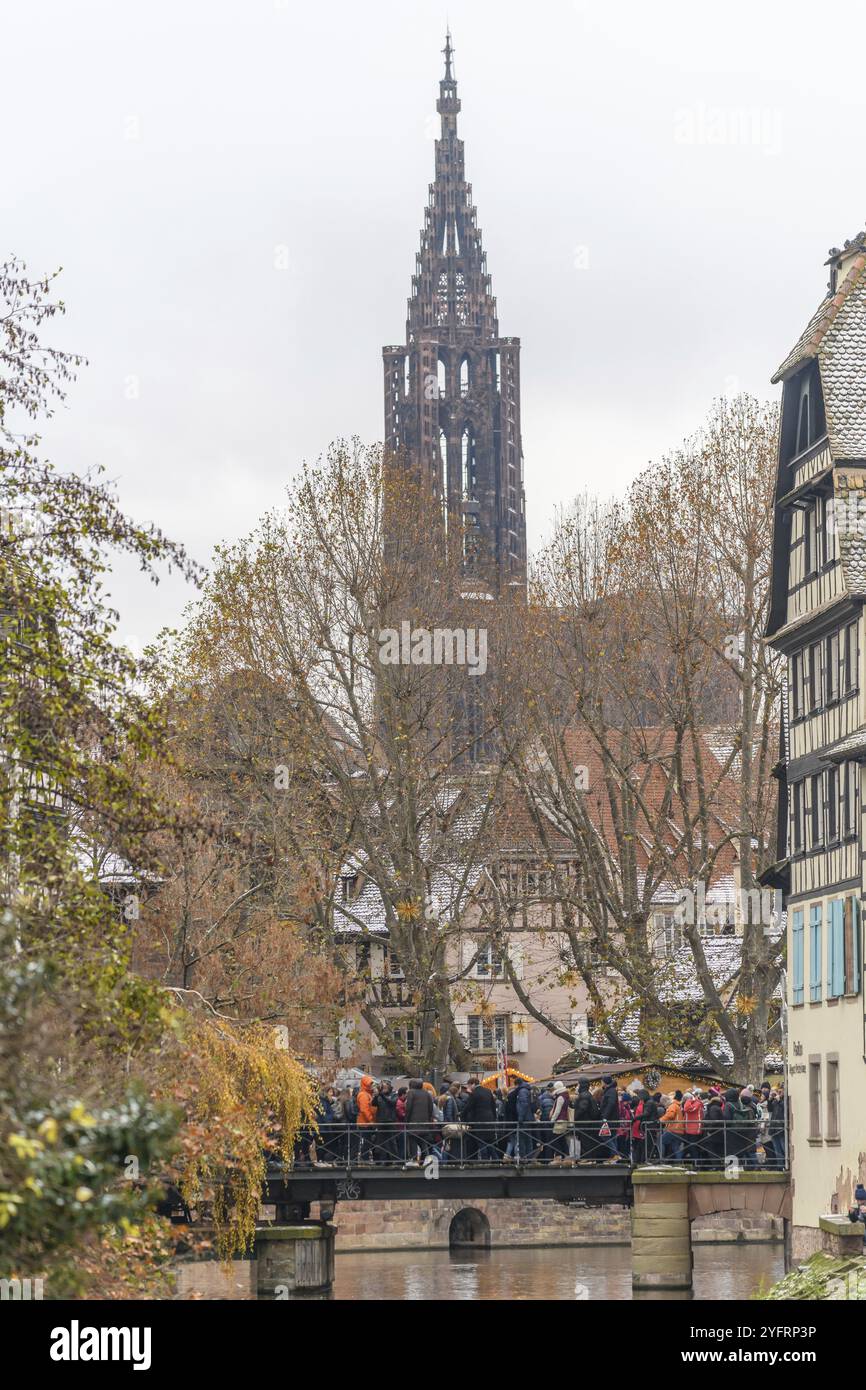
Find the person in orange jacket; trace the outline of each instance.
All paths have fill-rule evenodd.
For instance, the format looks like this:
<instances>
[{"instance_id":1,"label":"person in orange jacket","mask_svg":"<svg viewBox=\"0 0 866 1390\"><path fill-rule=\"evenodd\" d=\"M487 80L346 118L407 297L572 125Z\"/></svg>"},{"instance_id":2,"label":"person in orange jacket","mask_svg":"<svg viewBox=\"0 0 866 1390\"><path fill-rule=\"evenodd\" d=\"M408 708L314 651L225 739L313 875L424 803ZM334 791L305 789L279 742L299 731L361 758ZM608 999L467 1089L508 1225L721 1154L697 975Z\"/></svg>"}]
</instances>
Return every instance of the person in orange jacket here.
<instances>
[{"instance_id":1,"label":"person in orange jacket","mask_svg":"<svg viewBox=\"0 0 866 1390\"><path fill-rule=\"evenodd\" d=\"M683 1137L685 1128L682 1101L682 1091L676 1090L669 1104L662 1117L661 1154L663 1160L670 1159L675 1162L682 1161L684 1142Z\"/></svg>"},{"instance_id":2,"label":"person in orange jacket","mask_svg":"<svg viewBox=\"0 0 866 1390\"><path fill-rule=\"evenodd\" d=\"M357 1097L358 1114L357 1121L357 1126L369 1126L375 1124L375 1114L373 1106L373 1094L374 1082L372 1077L364 1075L361 1080L360 1088Z\"/></svg>"}]
</instances>

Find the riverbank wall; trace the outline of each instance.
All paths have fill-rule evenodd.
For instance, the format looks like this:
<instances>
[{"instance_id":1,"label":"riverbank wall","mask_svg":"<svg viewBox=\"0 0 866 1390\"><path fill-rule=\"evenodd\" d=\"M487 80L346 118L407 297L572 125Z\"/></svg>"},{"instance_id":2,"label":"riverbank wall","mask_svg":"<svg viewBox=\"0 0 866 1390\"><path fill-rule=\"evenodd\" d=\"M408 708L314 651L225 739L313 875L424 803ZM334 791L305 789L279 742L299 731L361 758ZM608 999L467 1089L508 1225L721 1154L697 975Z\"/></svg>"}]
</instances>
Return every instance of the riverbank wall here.
<instances>
[{"instance_id":1,"label":"riverbank wall","mask_svg":"<svg viewBox=\"0 0 866 1390\"><path fill-rule=\"evenodd\" d=\"M624 1206L586 1207L549 1200L487 1199L468 1204L458 1200L417 1202L389 1201L338 1202L334 1216L337 1252L446 1249L457 1243L495 1247L631 1245L631 1211ZM695 1244L771 1242L783 1240L782 1220L762 1212L723 1212L694 1220L691 1235Z\"/></svg>"}]
</instances>

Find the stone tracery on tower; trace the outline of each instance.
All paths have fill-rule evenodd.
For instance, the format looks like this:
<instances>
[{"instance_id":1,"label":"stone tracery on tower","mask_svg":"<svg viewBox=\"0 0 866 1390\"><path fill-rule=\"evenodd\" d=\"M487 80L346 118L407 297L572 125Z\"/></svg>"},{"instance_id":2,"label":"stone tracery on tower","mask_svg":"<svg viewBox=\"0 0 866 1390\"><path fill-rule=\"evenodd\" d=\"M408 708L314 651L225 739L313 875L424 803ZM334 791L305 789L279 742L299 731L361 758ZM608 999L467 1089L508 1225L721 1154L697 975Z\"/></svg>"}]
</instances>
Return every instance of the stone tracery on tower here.
<instances>
[{"instance_id":1,"label":"stone tracery on tower","mask_svg":"<svg viewBox=\"0 0 866 1390\"><path fill-rule=\"evenodd\" d=\"M417 472L442 500L445 543L461 545L464 573L503 593L526 591L526 535L520 409L520 340L501 336L471 186L465 179L463 141L456 136L459 108L450 32L445 45L445 74L439 85L440 136L435 145L435 178L431 184L408 305L405 344L384 347L385 447Z\"/></svg>"}]
</instances>

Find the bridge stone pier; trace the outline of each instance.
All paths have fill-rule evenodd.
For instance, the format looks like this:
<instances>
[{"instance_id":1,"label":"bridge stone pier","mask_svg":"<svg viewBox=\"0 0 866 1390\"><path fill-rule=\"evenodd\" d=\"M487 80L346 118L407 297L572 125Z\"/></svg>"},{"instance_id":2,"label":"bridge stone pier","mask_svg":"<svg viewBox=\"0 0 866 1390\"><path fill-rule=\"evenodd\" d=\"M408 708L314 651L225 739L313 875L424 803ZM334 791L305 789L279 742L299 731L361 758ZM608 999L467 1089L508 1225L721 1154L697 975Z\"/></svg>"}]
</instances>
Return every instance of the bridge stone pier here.
<instances>
[{"instance_id":1,"label":"bridge stone pier","mask_svg":"<svg viewBox=\"0 0 866 1390\"><path fill-rule=\"evenodd\" d=\"M633 1286L634 1290L688 1289L692 1287L692 1255L691 1222L696 1217L718 1212L765 1212L784 1217L787 1248L791 1214L791 1198L788 1174L745 1170L701 1172L666 1166L662 1168L643 1167L633 1170L632 1248Z\"/></svg>"},{"instance_id":2,"label":"bridge stone pier","mask_svg":"<svg viewBox=\"0 0 866 1390\"><path fill-rule=\"evenodd\" d=\"M258 1300L329 1299L333 1291L335 1243L336 1227L328 1221L313 1222L305 1221L297 1224L260 1227L256 1233L255 1245L257 1293Z\"/></svg>"}]
</instances>

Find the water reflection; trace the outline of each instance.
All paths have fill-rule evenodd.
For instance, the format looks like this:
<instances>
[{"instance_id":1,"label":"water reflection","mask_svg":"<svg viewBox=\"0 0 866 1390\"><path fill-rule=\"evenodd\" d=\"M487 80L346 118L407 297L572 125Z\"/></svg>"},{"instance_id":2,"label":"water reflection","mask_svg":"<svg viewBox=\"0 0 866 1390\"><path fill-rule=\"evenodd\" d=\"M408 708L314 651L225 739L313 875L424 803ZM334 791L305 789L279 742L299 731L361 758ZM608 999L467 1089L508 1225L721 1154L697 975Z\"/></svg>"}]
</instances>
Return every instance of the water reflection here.
<instances>
[{"instance_id":1,"label":"water reflection","mask_svg":"<svg viewBox=\"0 0 866 1390\"><path fill-rule=\"evenodd\" d=\"M336 1256L335 1300L413 1301L642 1300L716 1299L731 1300L748 1298L761 1284L770 1285L784 1274L782 1245L762 1245L708 1245L695 1247L694 1291L644 1292L633 1295L629 1246L530 1248L452 1251L343 1253ZM178 1268L178 1298L233 1299L255 1297L255 1263L235 1262L228 1273L217 1261L184 1264Z\"/></svg>"},{"instance_id":2,"label":"water reflection","mask_svg":"<svg viewBox=\"0 0 866 1390\"><path fill-rule=\"evenodd\" d=\"M337 1255L334 1297L339 1300L446 1300L479 1301L673 1299L745 1299L761 1285L778 1281L784 1273L782 1245L718 1246L695 1248L694 1291L632 1293L630 1251L626 1246L581 1247L545 1249L504 1249L484 1251L381 1252Z\"/></svg>"}]
</instances>

